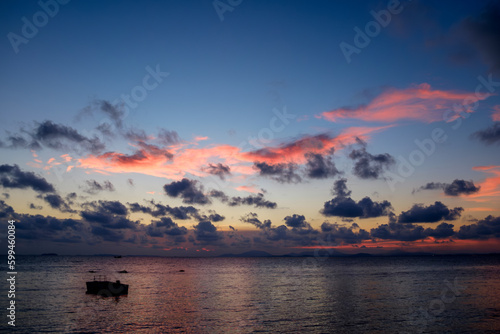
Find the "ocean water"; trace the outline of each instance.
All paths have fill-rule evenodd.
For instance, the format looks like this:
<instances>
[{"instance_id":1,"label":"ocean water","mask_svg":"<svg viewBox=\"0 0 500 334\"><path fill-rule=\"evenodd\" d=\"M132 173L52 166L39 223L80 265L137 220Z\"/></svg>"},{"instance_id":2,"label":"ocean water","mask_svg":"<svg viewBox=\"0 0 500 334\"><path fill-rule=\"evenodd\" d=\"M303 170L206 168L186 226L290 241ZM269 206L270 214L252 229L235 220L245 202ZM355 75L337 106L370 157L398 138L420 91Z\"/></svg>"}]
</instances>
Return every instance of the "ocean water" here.
<instances>
[{"instance_id":1,"label":"ocean water","mask_svg":"<svg viewBox=\"0 0 500 334\"><path fill-rule=\"evenodd\" d=\"M7 326L7 287L5 279L0 282L2 315L0 330L18 333L475 333L498 333L500 329L500 256L373 257L347 258L212 258L108 257L60 256L25 256L18 259L16 290L16 327ZM86 294L85 282L99 274L106 275L109 280L119 280L130 285L128 296L104 297ZM117 273L125 269L129 273ZM2 267L5 274L8 268Z\"/></svg>"}]
</instances>

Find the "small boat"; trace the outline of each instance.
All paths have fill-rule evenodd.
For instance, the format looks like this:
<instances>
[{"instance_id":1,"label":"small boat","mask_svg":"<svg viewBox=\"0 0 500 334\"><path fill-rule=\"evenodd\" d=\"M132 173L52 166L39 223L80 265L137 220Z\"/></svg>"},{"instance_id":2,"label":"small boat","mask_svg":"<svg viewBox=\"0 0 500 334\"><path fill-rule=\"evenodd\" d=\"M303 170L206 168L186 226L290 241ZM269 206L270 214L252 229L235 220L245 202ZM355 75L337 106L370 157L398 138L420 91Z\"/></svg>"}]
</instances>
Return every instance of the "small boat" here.
<instances>
[{"instance_id":1,"label":"small boat","mask_svg":"<svg viewBox=\"0 0 500 334\"><path fill-rule=\"evenodd\" d=\"M88 294L94 294L104 296L111 296L128 295L128 289L129 285L120 283L120 280L116 280L116 282L107 281L105 276L97 276L97 280L94 275L94 280L86 282L87 291L85 292Z\"/></svg>"},{"instance_id":2,"label":"small boat","mask_svg":"<svg viewBox=\"0 0 500 334\"><path fill-rule=\"evenodd\" d=\"M115 255L114 258L122 258L122 256L120 255Z\"/></svg>"}]
</instances>

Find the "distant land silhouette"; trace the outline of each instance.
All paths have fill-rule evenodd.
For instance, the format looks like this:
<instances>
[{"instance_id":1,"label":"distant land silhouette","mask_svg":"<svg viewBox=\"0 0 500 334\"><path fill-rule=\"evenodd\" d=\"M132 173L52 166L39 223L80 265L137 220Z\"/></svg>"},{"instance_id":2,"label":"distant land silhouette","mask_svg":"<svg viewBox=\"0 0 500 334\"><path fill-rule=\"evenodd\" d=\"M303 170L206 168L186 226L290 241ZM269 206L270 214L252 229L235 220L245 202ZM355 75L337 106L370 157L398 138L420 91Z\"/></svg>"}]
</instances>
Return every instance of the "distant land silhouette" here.
<instances>
[{"instance_id":1,"label":"distant land silhouette","mask_svg":"<svg viewBox=\"0 0 500 334\"><path fill-rule=\"evenodd\" d=\"M217 257L379 257L402 256L457 256L494 255L500 255L499 253L473 254L465 253L467 254L438 254L426 252L408 252L400 250L394 250L386 253L380 254L358 253L352 254L348 254L332 249L329 250L323 249L307 251L297 253L292 253L280 255L274 255L264 251L254 250L238 254L227 253Z\"/></svg>"}]
</instances>

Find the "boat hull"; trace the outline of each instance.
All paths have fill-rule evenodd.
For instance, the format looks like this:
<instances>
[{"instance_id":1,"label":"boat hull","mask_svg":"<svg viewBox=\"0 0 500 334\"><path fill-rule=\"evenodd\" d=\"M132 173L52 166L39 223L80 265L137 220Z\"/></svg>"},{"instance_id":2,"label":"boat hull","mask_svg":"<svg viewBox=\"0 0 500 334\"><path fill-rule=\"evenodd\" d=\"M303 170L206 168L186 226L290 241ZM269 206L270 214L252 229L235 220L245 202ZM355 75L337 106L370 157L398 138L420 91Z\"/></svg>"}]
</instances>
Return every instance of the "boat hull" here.
<instances>
[{"instance_id":1,"label":"boat hull","mask_svg":"<svg viewBox=\"0 0 500 334\"><path fill-rule=\"evenodd\" d=\"M86 283L87 289L86 294L93 294L105 296L111 296L128 295L128 284L121 284L118 280L117 282L103 281L90 281Z\"/></svg>"}]
</instances>

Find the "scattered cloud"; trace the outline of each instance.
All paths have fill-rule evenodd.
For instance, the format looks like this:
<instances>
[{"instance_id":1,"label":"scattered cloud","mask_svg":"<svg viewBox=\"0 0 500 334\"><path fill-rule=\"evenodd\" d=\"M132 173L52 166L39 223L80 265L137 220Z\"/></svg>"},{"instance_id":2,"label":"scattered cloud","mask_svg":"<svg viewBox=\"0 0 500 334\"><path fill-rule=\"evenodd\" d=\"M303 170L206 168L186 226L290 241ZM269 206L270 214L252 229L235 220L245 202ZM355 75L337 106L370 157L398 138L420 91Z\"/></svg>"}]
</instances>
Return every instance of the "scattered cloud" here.
<instances>
[{"instance_id":1,"label":"scattered cloud","mask_svg":"<svg viewBox=\"0 0 500 334\"><path fill-rule=\"evenodd\" d=\"M353 218L357 217L362 218L371 218L383 216L387 216L391 212L392 208L391 203L385 200L381 202L374 202L369 197L365 197L356 203L350 196L351 192L347 189L346 185L347 179L340 179L334 182L334 188L333 192L336 197L331 200L324 203L324 207L320 212L326 216L335 216L349 218Z\"/></svg>"},{"instance_id":2,"label":"scattered cloud","mask_svg":"<svg viewBox=\"0 0 500 334\"><path fill-rule=\"evenodd\" d=\"M46 179L31 172L26 172L21 170L18 165L9 165L5 164L0 166L0 185L5 188L14 188L23 189L30 188L35 191L41 193L55 192L53 185L46 181Z\"/></svg>"},{"instance_id":3,"label":"scattered cloud","mask_svg":"<svg viewBox=\"0 0 500 334\"><path fill-rule=\"evenodd\" d=\"M361 242L364 240L368 240L371 238L370 233L363 229L360 229L358 225L354 223L350 227L342 226L336 223L324 222L321 226L321 230L325 235L326 239L333 243L335 242L339 244L345 243L348 244L356 244Z\"/></svg>"},{"instance_id":4,"label":"scattered cloud","mask_svg":"<svg viewBox=\"0 0 500 334\"><path fill-rule=\"evenodd\" d=\"M452 183L430 182L413 191L413 193L423 190L433 190L442 189L446 195L451 196L470 195L479 192L481 186L475 186L473 181L455 179Z\"/></svg>"},{"instance_id":5,"label":"scattered cloud","mask_svg":"<svg viewBox=\"0 0 500 334\"><path fill-rule=\"evenodd\" d=\"M181 243L186 241L185 235L188 233L188 229L185 227L181 227L173 221L168 217L163 217L159 219L161 220L152 221L152 223L146 226L146 234L152 237L161 237L166 236L174 239L175 243Z\"/></svg>"},{"instance_id":6,"label":"scattered cloud","mask_svg":"<svg viewBox=\"0 0 500 334\"><path fill-rule=\"evenodd\" d=\"M208 166L202 168L202 172L203 171L209 174L217 176L222 180L224 180L226 176L231 175L230 167L221 163L214 164L210 163L209 162Z\"/></svg>"},{"instance_id":7,"label":"scattered cloud","mask_svg":"<svg viewBox=\"0 0 500 334\"><path fill-rule=\"evenodd\" d=\"M58 210L62 212L76 213L76 211L72 209L71 208L70 206L60 195L56 194L44 194L46 195L41 195L39 196L53 208Z\"/></svg>"},{"instance_id":8,"label":"scattered cloud","mask_svg":"<svg viewBox=\"0 0 500 334\"><path fill-rule=\"evenodd\" d=\"M263 193L259 193L256 195L251 195L244 197L237 196L228 198L224 201L224 197L219 197L222 201L226 203L230 206L235 206L246 205L253 206L257 208L263 208L274 209L277 207L277 203L270 201L265 199Z\"/></svg>"},{"instance_id":9,"label":"scattered cloud","mask_svg":"<svg viewBox=\"0 0 500 334\"><path fill-rule=\"evenodd\" d=\"M280 163L272 165L265 162L254 162L254 168L259 171L259 175L269 177L274 180L280 183L297 183L301 181L301 177L296 173L297 167L296 163Z\"/></svg>"},{"instance_id":10,"label":"scattered cloud","mask_svg":"<svg viewBox=\"0 0 500 334\"><path fill-rule=\"evenodd\" d=\"M445 205L441 202L437 201L435 203L428 206L417 204L413 205L411 209L407 211L403 211L398 217L398 223L433 223L437 222L441 220L455 220L459 218L464 209L461 207L457 207L453 209L450 209Z\"/></svg>"},{"instance_id":11,"label":"scattered cloud","mask_svg":"<svg viewBox=\"0 0 500 334\"><path fill-rule=\"evenodd\" d=\"M180 181L175 181L169 184L164 185L164 189L167 195L171 197L179 197L183 199L183 203L190 204L199 204L203 205L211 203L210 199L203 193L203 186L199 185L197 181L184 178Z\"/></svg>"},{"instance_id":12,"label":"scattered cloud","mask_svg":"<svg viewBox=\"0 0 500 334\"><path fill-rule=\"evenodd\" d=\"M394 222L390 222L387 224L383 224L375 228L371 229L370 233L373 238L393 240L404 241L413 241L425 239L430 236L438 239L450 237L454 234L453 225L445 223L438 225L435 229L429 228L426 229L422 226L411 224L403 224Z\"/></svg>"},{"instance_id":13,"label":"scattered cloud","mask_svg":"<svg viewBox=\"0 0 500 334\"><path fill-rule=\"evenodd\" d=\"M96 136L91 138L83 135L73 128L62 124L58 124L48 120L41 123L35 123L35 127L31 129L22 129L22 133L26 134L28 138L18 134L9 136L6 140L8 144L2 143L3 147L15 149L15 148L38 149L45 147L56 150L65 151L73 151L83 153L91 152L95 154L105 150L105 144Z\"/></svg>"},{"instance_id":14,"label":"scattered cloud","mask_svg":"<svg viewBox=\"0 0 500 334\"><path fill-rule=\"evenodd\" d=\"M218 231L216 226L209 221L202 221L195 225L194 228L195 240L202 244L218 244L224 237L222 233Z\"/></svg>"},{"instance_id":15,"label":"scattered cloud","mask_svg":"<svg viewBox=\"0 0 500 334\"><path fill-rule=\"evenodd\" d=\"M307 177L315 179L323 179L333 177L341 173L337 169L333 161L333 153L334 149L331 149L331 155L324 155L317 153L306 153L305 157L307 161L305 166L306 168L305 172Z\"/></svg>"},{"instance_id":16,"label":"scattered cloud","mask_svg":"<svg viewBox=\"0 0 500 334\"><path fill-rule=\"evenodd\" d=\"M358 143L362 147L359 149L355 149L350 152L349 157L351 159L355 162L353 169L353 174L357 176L362 179L376 179L383 178L384 172L390 168L395 165L396 161L391 155L387 153L383 154L373 155L367 152L366 149L367 143L359 139L358 138Z\"/></svg>"},{"instance_id":17,"label":"scattered cloud","mask_svg":"<svg viewBox=\"0 0 500 334\"><path fill-rule=\"evenodd\" d=\"M152 200L148 202L149 206L144 206L137 203L128 203L131 212L140 212L148 214L154 217L170 216L175 219L185 220L199 216L199 210L192 206L186 206L172 207L168 205L164 205L159 203L156 203Z\"/></svg>"},{"instance_id":18,"label":"scattered cloud","mask_svg":"<svg viewBox=\"0 0 500 334\"><path fill-rule=\"evenodd\" d=\"M493 125L483 130L480 130L472 134L472 137L479 140L488 145L496 144L500 144L500 122L495 122Z\"/></svg>"},{"instance_id":19,"label":"scattered cloud","mask_svg":"<svg viewBox=\"0 0 500 334\"><path fill-rule=\"evenodd\" d=\"M101 183L93 179L91 180L86 180L85 183L85 187L83 190L83 192L94 195L102 191L111 191L109 192L115 191L114 185L108 180L106 180Z\"/></svg>"},{"instance_id":20,"label":"scattered cloud","mask_svg":"<svg viewBox=\"0 0 500 334\"><path fill-rule=\"evenodd\" d=\"M487 239L491 237L500 238L500 217L494 217L490 215L484 219L480 220L475 224L461 226L459 230L456 234L457 238L462 239Z\"/></svg>"},{"instance_id":21,"label":"scattered cloud","mask_svg":"<svg viewBox=\"0 0 500 334\"><path fill-rule=\"evenodd\" d=\"M457 104L462 105L466 99L470 104L485 99L492 95L487 93L477 96L472 92L433 90L427 82L404 89L389 88L366 105L354 107L344 107L322 113L319 117L332 122L336 122L343 119L355 119L370 122L375 122L392 123L403 120L411 120L429 123L443 121L443 114L448 110L456 110L452 108ZM470 105L464 106L466 113L471 113L475 111Z\"/></svg>"}]
</instances>

